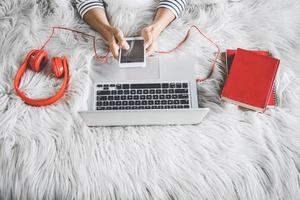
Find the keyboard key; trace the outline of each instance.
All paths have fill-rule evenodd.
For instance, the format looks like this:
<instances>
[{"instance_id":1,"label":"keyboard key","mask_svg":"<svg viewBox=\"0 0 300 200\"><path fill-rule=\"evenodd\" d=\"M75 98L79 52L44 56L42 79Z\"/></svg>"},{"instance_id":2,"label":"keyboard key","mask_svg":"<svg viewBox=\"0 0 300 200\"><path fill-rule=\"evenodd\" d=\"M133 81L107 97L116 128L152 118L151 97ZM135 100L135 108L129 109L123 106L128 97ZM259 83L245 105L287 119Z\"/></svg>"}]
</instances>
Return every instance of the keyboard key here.
<instances>
[{"instance_id":1,"label":"keyboard key","mask_svg":"<svg viewBox=\"0 0 300 200\"><path fill-rule=\"evenodd\" d=\"M109 102L108 101L104 101L103 104L103 106L108 106L109 104Z\"/></svg>"},{"instance_id":2,"label":"keyboard key","mask_svg":"<svg viewBox=\"0 0 300 200\"><path fill-rule=\"evenodd\" d=\"M155 90L150 90L150 94L155 94Z\"/></svg>"},{"instance_id":3,"label":"keyboard key","mask_svg":"<svg viewBox=\"0 0 300 200\"><path fill-rule=\"evenodd\" d=\"M120 95L124 94L123 93L122 89L121 91L120 89L117 93Z\"/></svg>"},{"instance_id":4,"label":"keyboard key","mask_svg":"<svg viewBox=\"0 0 300 200\"><path fill-rule=\"evenodd\" d=\"M108 99L109 100L113 100L115 98L112 96L108 96L107 100Z\"/></svg>"},{"instance_id":5,"label":"keyboard key","mask_svg":"<svg viewBox=\"0 0 300 200\"><path fill-rule=\"evenodd\" d=\"M174 100L174 104L179 104L179 100Z\"/></svg>"},{"instance_id":6,"label":"keyboard key","mask_svg":"<svg viewBox=\"0 0 300 200\"><path fill-rule=\"evenodd\" d=\"M143 94L148 94L150 92L147 90L143 90Z\"/></svg>"},{"instance_id":7,"label":"keyboard key","mask_svg":"<svg viewBox=\"0 0 300 200\"><path fill-rule=\"evenodd\" d=\"M160 101L159 100L155 100L154 104L155 102L155 105L159 105L160 103Z\"/></svg>"},{"instance_id":8,"label":"keyboard key","mask_svg":"<svg viewBox=\"0 0 300 200\"><path fill-rule=\"evenodd\" d=\"M115 87L115 84L110 84L109 87Z\"/></svg>"},{"instance_id":9,"label":"keyboard key","mask_svg":"<svg viewBox=\"0 0 300 200\"><path fill-rule=\"evenodd\" d=\"M145 88L149 89L156 88L161 88L161 84L159 83L148 83L144 84L131 84L131 89L147 89Z\"/></svg>"},{"instance_id":10,"label":"keyboard key","mask_svg":"<svg viewBox=\"0 0 300 200\"><path fill-rule=\"evenodd\" d=\"M118 93L116 92L118 91L115 90L111 91L112 96L113 95L116 95Z\"/></svg>"},{"instance_id":11,"label":"keyboard key","mask_svg":"<svg viewBox=\"0 0 300 200\"><path fill-rule=\"evenodd\" d=\"M125 104L125 106L129 104L128 103L127 101L123 101L122 103L123 107Z\"/></svg>"},{"instance_id":12,"label":"keyboard key","mask_svg":"<svg viewBox=\"0 0 300 200\"><path fill-rule=\"evenodd\" d=\"M146 96L145 95L141 95L140 98L142 100L146 99Z\"/></svg>"},{"instance_id":13,"label":"keyboard key","mask_svg":"<svg viewBox=\"0 0 300 200\"><path fill-rule=\"evenodd\" d=\"M127 96L128 101L129 100L132 100L133 98L133 96L129 95L131 96Z\"/></svg>"},{"instance_id":14,"label":"keyboard key","mask_svg":"<svg viewBox=\"0 0 300 200\"><path fill-rule=\"evenodd\" d=\"M137 90L137 94L142 94L142 90Z\"/></svg>"},{"instance_id":15,"label":"keyboard key","mask_svg":"<svg viewBox=\"0 0 300 200\"><path fill-rule=\"evenodd\" d=\"M184 99L188 98L188 94L179 94L178 97L180 99Z\"/></svg>"},{"instance_id":16,"label":"keyboard key","mask_svg":"<svg viewBox=\"0 0 300 200\"><path fill-rule=\"evenodd\" d=\"M98 98L97 96L97 101L98 99L102 101L103 101L107 100L107 96L101 96Z\"/></svg>"},{"instance_id":17,"label":"keyboard key","mask_svg":"<svg viewBox=\"0 0 300 200\"><path fill-rule=\"evenodd\" d=\"M188 93L188 89L175 89L175 93Z\"/></svg>"},{"instance_id":18,"label":"keyboard key","mask_svg":"<svg viewBox=\"0 0 300 200\"><path fill-rule=\"evenodd\" d=\"M121 96L121 100L126 100L126 96Z\"/></svg>"},{"instance_id":19,"label":"keyboard key","mask_svg":"<svg viewBox=\"0 0 300 200\"><path fill-rule=\"evenodd\" d=\"M147 101L142 101L142 105L147 105Z\"/></svg>"},{"instance_id":20,"label":"keyboard key","mask_svg":"<svg viewBox=\"0 0 300 200\"><path fill-rule=\"evenodd\" d=\"M162 92L162 90L161 89L157 89L156 92L156 94L161 94Z\"/></svg>"},{"instance_id":21,"label":"keyboard key","mask_svg":"<svg viewBox=\"0 0 300 200\"><path fill-rule=\"evenodd\" d=\"M148 100L148 105L153 105L155 103L153 102L155 101L151 100L149 102Z\"/></svg>"},{"instance_id":22,"label":"keyboard key","mask_svg":"<svg viewBox=\"0 0 300 200\"><path fill-rule=\"evenodd\" d=\"M134 100L138 100L139 98L139 96L138 95L134 95L133 99L134 97Z\"/></svg>"},{"instance_id":23,"label":"keyboard key","mask_svg":"<svg viewBox=\"0 0 300 200\"><path fill-rule=\"evenodd\" d=\"M168 100L168 102L166 103L170 104L168 105L173 104L173 100Z\"/></svg>"},{"instance_id":24,"label":"keyboard key","mask_svg":"<svg viewBox=\"0 0 300 200\"><path fill-rule=\"evenodd\" d=\"M170 83L170 88L175 88L175 83Z\"/></svg>"},{"instance_id":25,"label":"keyboard key","mask_svg":"<svg viewBox=\"0 0 300 200\"><path fill-rule=\"evenodd\" d=\"M188 84L186 83L184 83L182 84L183 88L188 88Z\"/></svg>"},{"instance_id":26,"label":"keyboard key","mask_svg":"<svg viewBox=\"0 0 300 200\"><path fill-rule=\"evenodd\" d=\"M180 100L180 104L189 104L189 100Z\"/></svg>"},{"instance_id":27,"label":"keyboard key","mask_svg":"<svg viewBox=\"0 0 300 200\"><path fill-rule=\"evenodd\" d=\"M129 101L129 105L134 105L134 101Z\"/></svg>"},{"instance_id":28,"label":"keyboard key","mask_svg":"<svg viewBox=\"0 0 300 200\"><path fill-rule=\"evenodd\" d=\"M167 100L162 100L161 103L163 105L167 104Z\"/></svg>"},{"instance_id":29,"label":"keyboard key","mask_svg":"<svg viewBox=\"0 0 300 200\"><path fill-rule=\"evenodd\" d=\"M97 105L98 106L102 106L103 103L101 102L97 102L96 106Z\"/></svg>"},{"instance_id":30,"label":"keyboard key","mask_svg":"<svg viewBox=\"0 0 300 200\"><path fill-rule=\"evenodd\" d=\"M123 84L122 89L129 89L129 84Z\"/></svg>"},{"instance_id":31,"label":"keyboard key","mask_svg":"<svg viewBox=\"0 0 300 200\"><path fill-rule=\"evenodd\" d=\"M165 95L159 95L160 100L161 99L165 99Z\"/></svg>"},{"instance_id":32,"label":"keyboard key","mask_svg":"<svg viewBox=\"0 0 300 200\"><path fill-rule=\"evenodd\" d=\"M169 88L169 83L163 83L162 86L162 88Z\"/></svg>"},{"instance_id":33,"label":"keyboard key","mask_svg":"<svg viewBox=\"0 0 300 200\"><path fill-rule=\"evenodd\" d=\"M159 96L157 95L153 95L153 99L158 99Z\"/></svg>"},{"instance_id":34,"label":"keyboard key","mask_svg":"<svg viewBox=\"0 0 300 200\"><path fill-rule=\"evenodd\" d=\"M110 91L97 91L97 95L110 95Z\"/></svg>"},{"instance_id":35,"label":"keyboard key","mask_svg":"<svg viewBox=\"0 0 300 200\"><path fill-rule=\"evenodd\" d=\"M126 94L126 95L130 93L129 90L124 90L124 94Z\"/></svg>"},{"instance_id":36,"label":"keyboard key","mask_svg":"<svg viewBox=\"0 0 300 200\"><path fill-rule=\"evenodd\" d=\"M101 84L97 84L97 87L103 87L103 85Z\"/></svg>"},{"instance_id":37,"label":"keyboard key","mask_svg":"<svg viewBox=\"0 0 300 200\"><path fill-rule=\"evenodd\" d=\"M170 95L166 95L166 99L171 99L172 96Z\"/></svg>"},{"instance_id":38,"label":"keyboard key","mask_svg":"<svg viewBox=\"0 0 300 200\"><path fill-rule=\"evenodd\" d=\"M182 86L182 84L180 83L176 83L176 88L181 88Z\"/></svg>"},{"instance_id":39,"label":"keyboard key","mask_svg":"<svg viewBox=\"0 0 300 200\"><path fill-rule=\"evenodd\" d=\"M146 98L147 100L148 98L148 100L152 98L152 96L151 95L147 95Z\"/></svg>"},{"instance_id":40,"label":"keyboard key","mask_svg":"<svg viewBox=\"0 0 300 200\"><path fill-rule=\"evenodd\" d=\"M174 89L169 89L169 93L171 93L171 94L175 92Z\"/></svg>"},{"instance_id":41,"label":"keyboard key","mask_svg":"<svg viewBox=\"0 0 300 200\"><path fill-rule=\"evenodd\" d=\"M135 105L141 105L141 101L135 101Z\"/></svg>"},{"instance_id":42,"label":"keyboard key","mask_svg":"<svg viewBox=\"0 0 300 200\"><path fill-rule=\"evenodd\" d=\"M114 100L120 100L120 96L114 96Z\"/></svg>"},{"instance_id":43,"label":"keyboard key","mask_svg":"<svg viewBox=\"0 0 300 200\"><path fill-rule=\"evenodd\" d=\"M136 91L135 90L131 90L130 93L131 94L136 94Z\"/></svg>"},{"instance_id":44,"label":"keyboard key","mask_svg":"<svg viewBox=\"0 0 300 200\"><path fill-rule=\"evenodd\" d=\"M189 105L184 105L184 108L189 108Z\"/></svg>"},{"instance_id":45,"label":"keyboard key","mask_svg":"<svg viewBox=\"0 0 300 200\"><path fill-rule=\"evenodd\" d=\"M162 92L164 94L168 93L168 90L167 89L163 89Z\"/></svg>"},{"instance_id":46,"label":"keyboard key","mask_svg":"<svg viewBox=\"0 0 300 200\"><path fill-rule=\"evenodd\" d=\"M172 95L173 100L174 99L177 99L178 97L178 95L174 94L176 95Z\"/></svg>"},{"instance_id":47,"label":"keyboard key","mask_svg":"<svg viewBox=\"0 0 300 200\"><path fill-rule=\"evenodd\" d=\"M117 101L116 104L118 106L119 106L123 103L121 101Z\"/></svg>"},{"instance_id":48,"label":"keyboard key","mask_svg":"<svg viewBox=\"0 0 300 200\"><path fill-rule=\"evenodd\" d=\"M116 87L116 89L119 89L117 90L121 89L121 84L117 84Z\"/></svg>"}]
</instances>

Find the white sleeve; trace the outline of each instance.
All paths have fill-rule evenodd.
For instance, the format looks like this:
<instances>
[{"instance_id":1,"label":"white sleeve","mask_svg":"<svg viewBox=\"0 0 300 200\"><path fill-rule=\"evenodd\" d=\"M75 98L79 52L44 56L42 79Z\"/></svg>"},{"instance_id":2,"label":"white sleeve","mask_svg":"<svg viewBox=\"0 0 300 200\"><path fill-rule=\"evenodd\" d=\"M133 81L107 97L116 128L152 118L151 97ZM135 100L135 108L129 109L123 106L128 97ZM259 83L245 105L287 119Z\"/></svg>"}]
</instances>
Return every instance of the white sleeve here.
<instances>
[{"instance_id":1,"label":"white sleeve","mask_svg":"<svg viewBox=\"0 0 300 200\"><path fill-rule=\"evenodd\" d=\"M162 7L170 9L172 11L176 17L177 18L183 10L184 10L187 3L186 0L160 0L160 2L157 8L161 8Z\"/></svg>"},{"instance_id":2,"label":"white sleeve","mask_svg":"<svg viewBox=\"0 0 300 200\"><path fill-rule=\"evenodd\" d=\"M83 18L84 14L88 11L94 8L100 8L104 9L104 5L102 0L75 0L76 6L79 13L82 18Z\"/></svg>"}]
</instances>

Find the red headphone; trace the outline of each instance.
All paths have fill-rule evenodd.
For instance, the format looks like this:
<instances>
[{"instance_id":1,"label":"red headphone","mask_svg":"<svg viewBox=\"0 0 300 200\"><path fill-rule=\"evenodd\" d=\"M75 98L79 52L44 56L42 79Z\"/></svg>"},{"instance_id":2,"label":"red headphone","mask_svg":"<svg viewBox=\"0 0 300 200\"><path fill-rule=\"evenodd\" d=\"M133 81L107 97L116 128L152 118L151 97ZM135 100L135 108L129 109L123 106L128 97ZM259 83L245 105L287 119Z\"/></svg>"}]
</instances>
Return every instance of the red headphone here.
<instances>
[{"instance_id":1,"label":"red headphone","mask_svg":"<svg viewBox=\"0 0 300 200\"><path fill-rule=\"evenodd\" d=\"M93 40L93 47L96 59L101 63L103 63L107 61L109 55L109 51L103 56L99 56L96 51L96 40L95 36L79 31L72 29L61 27L55 26L57 27L52 27L52 32L49 38L39 50L31 50L27 55L25 60L17 72L14 82L14 86L16 94L26 103L32 106L46 106L52 104L58 100L62 97L67 87L69 79L68 61L66 57L53 57L51 60L51 67L53 74L54 72L55 77L60 78L65 77L61 87L55 95L51 97L43 99L32 99L26 96L19 88L20 82L23 75L28 67L34 71L39 72L46 66L49 61L48 54L44 49L51 39L53 37L55 29L65 30L81 34L81 35L91 37Z\"/></svg>"},{"instance_id":2,"label":"red headphone","mask_svg":"<svg viewBox=\"0 0 300 200\"><path fill-rule=\"evenodd\" d=\"M48 55L48 54L45 50L41 49L39 50L31 50L27 55L25 60L17 72L14 82L14 87L17 95L26 103L33 106L44 106L49 105L55 102L60 99L63 95L67 87L69 76L68 62L66 57L61 58L59 57L53 57L51 60L51 69L56 78L60 78L64 77L64 80L61 87L55 95L51 97L43 99L32 99L26 96L19 88L20 82L23 75L28 67L32 70L36 72L40 72L47 64L49 60Z\"/></svg>"}]
</instances>

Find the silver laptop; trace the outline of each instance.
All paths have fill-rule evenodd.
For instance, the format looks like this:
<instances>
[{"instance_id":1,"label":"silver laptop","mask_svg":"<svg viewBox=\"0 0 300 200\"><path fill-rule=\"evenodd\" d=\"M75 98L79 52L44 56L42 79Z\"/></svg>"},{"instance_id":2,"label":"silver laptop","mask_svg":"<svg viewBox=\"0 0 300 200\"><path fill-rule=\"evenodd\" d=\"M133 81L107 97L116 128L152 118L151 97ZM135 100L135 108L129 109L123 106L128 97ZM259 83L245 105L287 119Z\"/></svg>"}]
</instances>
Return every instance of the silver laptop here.
<instances>
[{"instance_id":1,"label":"silver laptop","mask_svg":"<svg viewBox=\"0 0 300 200\"><path fill-rule=\"evenodd\" d=\"M136 125L162 125L185 124L196 124L201 122L208 112L209 108L199 108L196 84L196 73L195 71L196 63L194 59L169 56L161 56L157 57L147 57L146 67L124 68L120 68L118 62L111 60L104 65L94 64L89 70L90 81L88 98L82 107L79 113L88 126L113 126Z\"/></svg>"}]
</instances>

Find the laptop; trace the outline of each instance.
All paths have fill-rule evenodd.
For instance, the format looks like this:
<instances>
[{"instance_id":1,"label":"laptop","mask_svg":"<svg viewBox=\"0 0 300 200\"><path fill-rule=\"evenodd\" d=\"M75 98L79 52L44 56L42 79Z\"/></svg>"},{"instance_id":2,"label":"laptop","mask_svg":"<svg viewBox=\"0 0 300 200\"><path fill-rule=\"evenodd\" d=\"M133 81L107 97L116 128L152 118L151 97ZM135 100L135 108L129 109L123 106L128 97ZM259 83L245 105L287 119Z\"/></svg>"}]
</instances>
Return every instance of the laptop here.
<instances>
[{"instance_id":1,"label":"laptop","mask_svg":"<svg viewBox=\"0 0 300 200\"><path fill-rule=\"evenodd\" d=\"M196 60L185 57L178 57L166 55L166 56L149 57L147 58L145 67L140 67L120 68L117 61L111 60L108 63L100 65L95 62L89 70L90 81L87 101L84 102L79 112L80 115L88 126L115 126L138 125L163 125L186 124L199 124L209 111L209 109L199 107L196 83Z\"/></svg>"}]
</instances>

